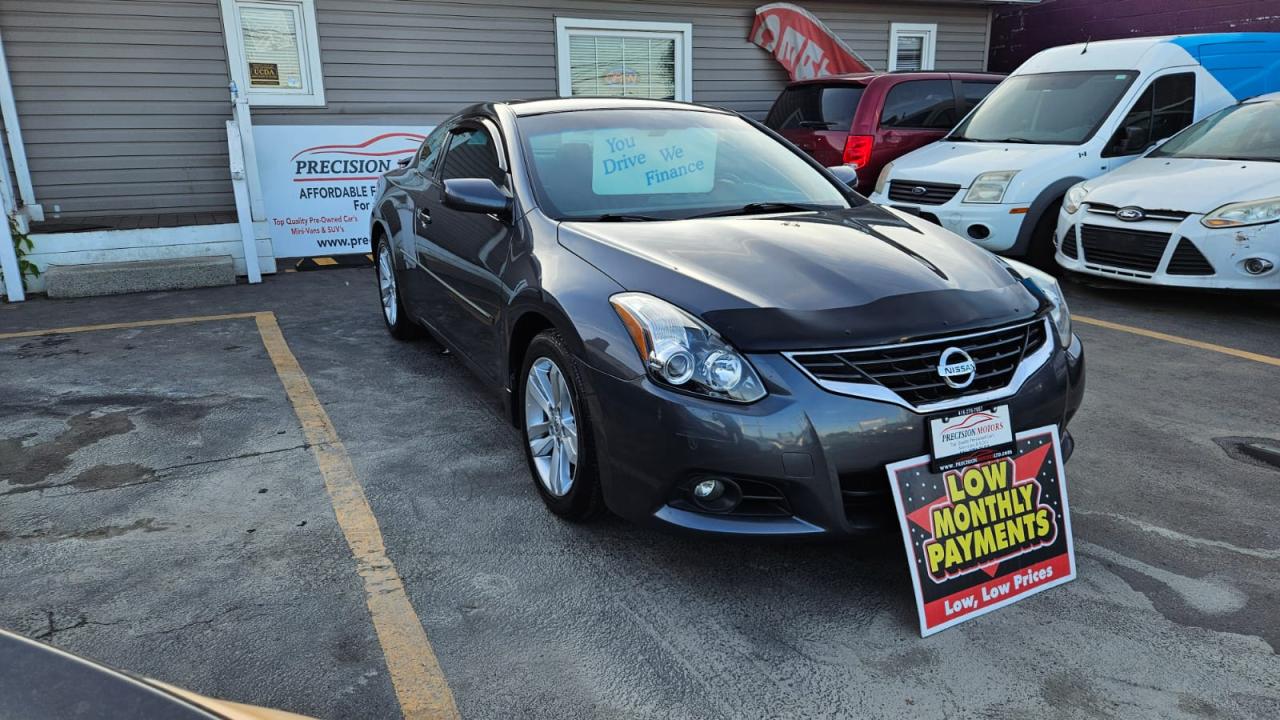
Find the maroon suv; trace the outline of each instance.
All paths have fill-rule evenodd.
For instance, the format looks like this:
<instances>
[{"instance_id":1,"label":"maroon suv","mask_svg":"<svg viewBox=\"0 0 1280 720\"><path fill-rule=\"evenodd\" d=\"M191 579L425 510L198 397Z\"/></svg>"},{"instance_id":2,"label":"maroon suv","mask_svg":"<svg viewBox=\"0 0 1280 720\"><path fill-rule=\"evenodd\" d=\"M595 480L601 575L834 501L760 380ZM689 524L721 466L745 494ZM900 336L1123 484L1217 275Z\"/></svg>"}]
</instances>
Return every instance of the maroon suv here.
<instances>
[{"instance_id":1,"label":"maroon suv","mask_svg":"<svg viewBox=\"0 0 1280 720\"><path fill-rule=\"evenodd\" d=\"M883 166L903 154L941 138L1003 79L1003 75L984 73L904 72L842 75L789 83L774 103L764 122L828 167L851 163L859 168L858 191L869 194Z\"/></svg>"}]
</instances>

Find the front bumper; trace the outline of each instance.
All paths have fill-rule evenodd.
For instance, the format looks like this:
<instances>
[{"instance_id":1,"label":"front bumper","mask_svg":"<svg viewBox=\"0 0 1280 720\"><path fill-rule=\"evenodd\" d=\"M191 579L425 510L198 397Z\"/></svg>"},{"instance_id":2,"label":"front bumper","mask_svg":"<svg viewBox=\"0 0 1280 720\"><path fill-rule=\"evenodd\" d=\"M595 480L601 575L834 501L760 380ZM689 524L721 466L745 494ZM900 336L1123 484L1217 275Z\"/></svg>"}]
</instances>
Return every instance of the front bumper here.
<instances>
[{"instance_id":1,"label":"front bumper","mask_svg":"<svg viewBox=\"0 0 1280 720\"><path fill-rule=\"evenodd\" d=\"M949 201L939 205L915 204L907 202L892 200L886 195L873 194L870 199L875 203L914 214L937 224L967 240L992 252L1006 252L1015 246L1028 204L993 204L963 203L961 200L968 188L961 188ZM983 228L989 234L984 238L976 237L971 230L975 228ZM1016 209L1021 209L1024 213L1010 213Z\"/></svg>"},{"instance_id":2,"label":"front bumper","mask_svg":"<svg viewBox=\"0 0 1280 720\"><path fill-rule=\"evenodd\" d=\"M1063 268L1078 273L1151 285L1212 289L1256 290L1280 290L1280 223L1233 228L1209 229L1199 223L1203 215L1193 214L1180 221L1150 220L1124 223L1113 216L1080 209L1074 215L1060 211L1055 238L1056 260ZM1258 275L1245 271L1246 260L1257 258L1271 263L1271 269ZM1085 226L1093 227L1091 239L1086 243Z\"/></svg>"},{"instance_id":3,"label":"front bumper","mask_svg":"<svg viewBox=\"0 0 1280 720\"><path fill-rule=\"evenodd\" d=\"M929 453L927 416L893 403L839 395L822 389L782 355L754 355L749 358L770 389L769 396L751 405L734 405L680 394L656 385L646 377L626 381L583 366L606 505L614 512L632 521L718 534L793 537L855 535L876 531L895 523L885 464ZM1016 394L997 402L1009 404L1016 432L1055 423L1064 428L1080 405L1084 388L1084 350L1075 336L1069 349L1056 348L1045 364L1028 377ZM695 480L710 474L777 490L785 497L786 513L767 515L710 514L692 509L686 499Z\"/></svg>"}]
</instances>

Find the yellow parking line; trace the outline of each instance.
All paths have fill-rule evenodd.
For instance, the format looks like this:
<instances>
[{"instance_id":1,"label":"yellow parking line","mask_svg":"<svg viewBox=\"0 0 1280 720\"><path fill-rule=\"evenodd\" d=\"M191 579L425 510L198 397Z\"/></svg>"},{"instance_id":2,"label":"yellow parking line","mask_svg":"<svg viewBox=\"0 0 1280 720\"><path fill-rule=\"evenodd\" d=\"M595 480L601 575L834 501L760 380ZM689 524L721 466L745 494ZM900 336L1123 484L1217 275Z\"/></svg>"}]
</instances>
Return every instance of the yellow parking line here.
<instances>
[{"instance_id":1,"label":"yellow parking line","mask_svg":"<svg viewBox=\"0 0 1280 720\"><path fill-rule=\"evenodd\" d=\"M303 429L322 476L340 527L357 564L357 572L363 579L367 604L405 720L457 720L459 716L454 699L421 623L408 598L401 579L386 552L380 529L340 438L284 338L273 312L266 311L75 326L0 334L0 340L105 330L124 329L254 318L265 347Z\"/></svg>"},{"instance_id":2,"label":"yellow parking line","mask_svg":"<svg viewBox=\"0 0 1280 720\"><path fill-rule=\"evenodd\" d=\"M331 266L337 264L337 260L331 257L316 257L312 258L315 264L322 266Z\"/></svg>"},{"instance_id":3,"label":"yellow parking line","mask_svg":"<svg viewBox=\"0 0 1280 720\"><path fill-rule=\"evenodd\" d=\"M357 563L358 572L364 581L366 599L404 717L409 720L459 717L454 700L423 627L407 596L401 579L386 552L380 529L350 460L328 416L284 338L273 313L262 313L255 318L265 346L297 415L321 472L340 526Z\"/></svg>"},{"instance_id":4,"label":"yellow parking line","mask_svg":"<svg viewBox=\"0 0 1280 720\"><path fill-rule=\"evenodd\" d=\"M92 331L146 327L195 323L211 321L251 318L258 316L256 312L202 316L196 316L105 324L73 326L49 329L6 333L0 334L0 339L8 339L54 335Z\"/></svg>"},{"instance_id":5,"label":"yellow parking line","mask_svg":"<svg viewBox=\"0 0 1280 720\"><path fill-rule=\"evenodd\" d=\"M1073 314L1073 321L1128 333L1223 354L1256 362L1280 367L1280 358L1251 352L1229 347L1154 331L1141 328Z\"/></svg>"}]
</instances>

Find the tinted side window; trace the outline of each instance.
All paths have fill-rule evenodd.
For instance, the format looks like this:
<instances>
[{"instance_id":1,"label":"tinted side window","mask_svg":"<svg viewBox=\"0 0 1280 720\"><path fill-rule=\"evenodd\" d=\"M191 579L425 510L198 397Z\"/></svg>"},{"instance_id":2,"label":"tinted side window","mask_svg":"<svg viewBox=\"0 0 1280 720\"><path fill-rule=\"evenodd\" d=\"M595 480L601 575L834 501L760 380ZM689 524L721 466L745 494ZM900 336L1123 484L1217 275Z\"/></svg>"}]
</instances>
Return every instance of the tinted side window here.
<instances>
[{"instance_id":1,"label":"tinted side window","mask_svg":"<svg viewBox=\"0 0 1280 720\"><path fill-rule=\"evenodd\" d=\"M951 129L957 123L956 106L951 80L918 80L899 83L890 89L886 96L879 124L886 127L944 129Z\"/></svg>"},{"instance_id":2,"label":"tinted side window","mask_svg":"<svg viewBox=\"0 0 1280 720\"><path fill-rule=\"evenodd\" d=\"M430 133L421 146L418 153L418 169L424 175L430 175L436 166L441 155L441 149L449 131L443 123Z\"/></svg>"},{"instance_id":3,"label":"tinted side window","mask_svg":"<svg viewBox=\"0 0 1280 720\"><path fill-rule=\"evenodd\" d=\"M451 136L443 167L443 179L470 178L488 178L500 185L505 185L504 175L498 164L495 148L491 138L486 131L473 129L458 130Z\"/></svg>"},{"instance_id":4,"label":"tinted side window","mask_svg":"<svg viewBox=\"0 0 1280 720\"><path fill-rule=\"evenodd\" d=\"M997 86L998 82L985 82L966 80L959 82L959 99L960 103L959 112L960 117L966 115L988 94Z\"/></svg>"},{"instance_id":5,"label":"tinted side window","mask_svg":"<svg viewBox=\"0 0 1280 720\"><path fill-rule=\"evenodd\" d=\"M835 85L801 85L785 89L775 102L765 121L765 125L775 130L786 130L802 128L824 130L848 131L864 89L862 86Z\"/></svg>"},{"instance_id":6,"label":"tinted side window","mask_svg":"<svg viewBox=\"0 0 1280 720\"><path fill-rule=\"evenodd\" d=\"M1104 151L1104 156L1120 156L1137 154L1145 150L1153 143L1169 136L1190 125L1194 114L1195 88L1195 77L1192 72L1157 77L1144 91L1120 123Z\"/></svg>"}]
</instances>

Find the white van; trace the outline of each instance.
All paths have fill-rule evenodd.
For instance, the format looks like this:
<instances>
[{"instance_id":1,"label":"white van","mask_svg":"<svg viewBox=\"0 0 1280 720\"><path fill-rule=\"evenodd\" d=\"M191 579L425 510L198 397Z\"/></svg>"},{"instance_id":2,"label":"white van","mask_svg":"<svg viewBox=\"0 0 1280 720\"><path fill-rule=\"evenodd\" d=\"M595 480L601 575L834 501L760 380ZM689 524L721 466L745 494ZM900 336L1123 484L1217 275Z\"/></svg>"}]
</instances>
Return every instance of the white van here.
<instances>
[{"instance_id":1,"label":"white van","mask_svg":"<svg viewBox=\"0 0 1280 720\"><path fill-rule=\"evenodd\" d=\"M1135 158L1155 144L1205 116L1249 96L1280 90L1280 33L1225 33L1128 39L1078 44L1043 50L1021 65L944 138L897 159L883 169L870 199L929 219L989 250L1028 258L1037 265L1053 267L1054 231L1064 193L1074 184L1098 176Z\"/></svg>"}]
</instances>

